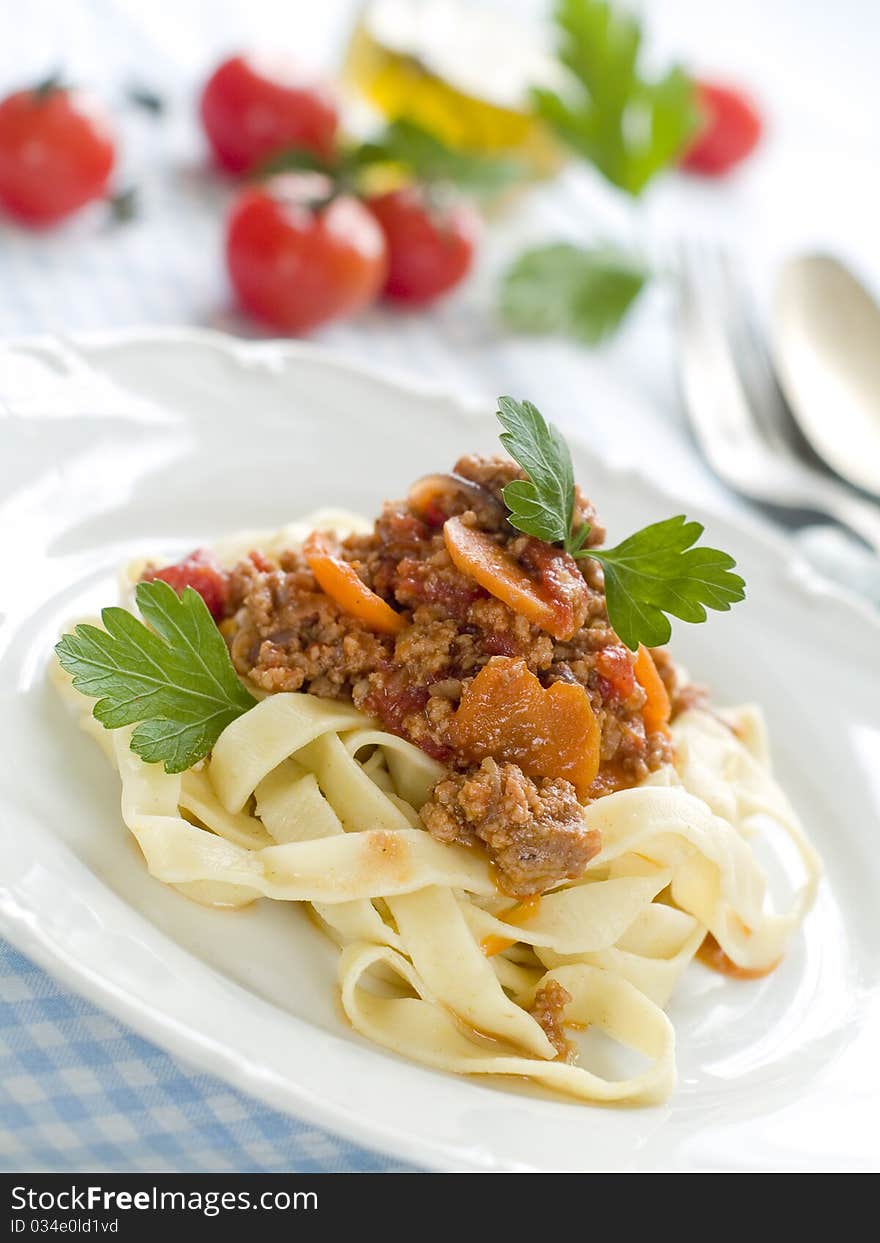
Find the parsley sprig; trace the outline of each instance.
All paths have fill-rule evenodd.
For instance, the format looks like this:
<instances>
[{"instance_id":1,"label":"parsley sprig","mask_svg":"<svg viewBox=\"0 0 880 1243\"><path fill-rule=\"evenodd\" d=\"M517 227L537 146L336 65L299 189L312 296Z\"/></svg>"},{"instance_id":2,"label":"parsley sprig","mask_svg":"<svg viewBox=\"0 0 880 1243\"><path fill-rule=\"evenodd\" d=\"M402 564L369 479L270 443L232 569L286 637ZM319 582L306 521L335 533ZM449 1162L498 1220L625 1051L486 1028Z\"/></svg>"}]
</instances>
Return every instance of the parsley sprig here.
<instances>
[{"instance_id":1,"label":"parsley sprig","mask_svg":"<svg viewBox=\"0 0 880 1243\"><path fill-rule=\"evenodd\" d=\"M513 527L546 542L559 544L575 558L591 557L603 564L608 618L617 635L633 651L642 643L652 648L668 642L672 630L668 614L693 624L707 620L707 609L725 611L745 597L745 581L732 571L736 563L729 554L709 547L694 547L704 530L703 525L679 515L644 527L611 549L586 548L590 524L574 525L575 490L571 455L565 440L532 403L501 396L497 415L505 430L499 438L529 478L508 483L502 495Z\"/></svg>"},{"instance_id":2,"label":"parsley sprig","mask_svg":"<svg viewBox=\"0 0 880 1243\"><path fill-rule=\"evenodd\" d=\"M556 243L526 251L518 257L504 275L501 291L500 312L510 328L525 333L566 335L589 345L597 345L614 334L652 274L646 261L638 255L610 245L578 246L568 243Z\"/></svg>"},{"instance_id":3,"label":"parsley sprig","mask_svg":"<svg viewBox=\"0 0 880 1243\"><path fill-rule=\"evenodd\" d=\"M380 135L356 149L356 160L361 168L389 163L402 166L415 180L430 185L447 183L479 196L496 194L524 177L524 170L518 160L503 156L493 156L450 147L435 135L407 118L398 118L390 123Z\"/></svg>"},{"instance_id":4,"label":"parsley sprig","mask_svg":"<svg viewBox=\"0 0 880 1243\"><path fill-rule=\"evenodd\" d=\"M101 614L104 629L83 623L61 639L54 649L63 668L72 675L74 688L97 699L92 715L108 730L136 723L130 746L145 762L163 762L167 773L181 772L207 756L223 729L257 703L237 678L223 638L201 596L188 586L179 597L172 587L159 580L138 583L135 600L147 626L122 607L106 607Z\"/></svg>"},{"instance_id":5,"label":"parsley sprig","mask_svg":"<svg viewBox=\"0 0 880 1243\"><path fill-rule=\"evenodd\" d=\"M732 604L745 598L745 581L732 571L736 564L735 559L725 552L709 547L694 547L704 530L703 524L678 515L643 528L611 549L587 549L573 555L593 557L603 565L608 616L613 628L629 649L635 650L641 642L649 648L668 643L672 631L668 614L690 623L701 623L707 619L707 610L728 611Z\"/></svg>"},{"instance_id":6,"label":"parsley sprig","mask_svg":"<svg viewBox=\"0 0 880 1243\"><path fill-rule=\"evenodd\" d=\"M288 171L318 171L330 177L339 192L361 192L365 176L373 169L384 166L397 166L414 180L429 187L452 185L477 197L495 195L522 178L525 172L519 162L508 157L494 157L449 147L435 135L409 119L398 117L368 141L343 144L331 160L324 160L304 148L288 148L262 163L256 174L257 179Z\"/></svg>"},{"instance_id":7,"label":"parsley sprig","mask_svg":"<svg viewBox=\"0 0 880 1243\"><path fill-rule=\"evenodd\" d=\"M633 195L639 195L654 175L676 158L698 127L700 120L693 83L680 67L674 66L658 79L648 78L639 67L643 31L637 18L609 0L558 0L553 14L560 35L559 58L572 77L572 90L562 95L545 87L532 92L535 111L567 145L594 164L610 183Z\"/></svg>"},{"instance_id":8,"label":"parsley sprig","mask_svg":"<svg viewBox=\"0 0 880 1243\"><path fill-rule=\"evenodd\" d=\"M510 511L508 518L511 525L548 543L562 542L567 551L571 551L572 528L575 492L573 465L567 444L556 428L546 422L537 408L529 401L519 402L503 395L498 400L498 418L505 430L500 435L501 442L526 473L528 480L515 480L504 487L503 498Z\"/></svg>"}]
</instances>

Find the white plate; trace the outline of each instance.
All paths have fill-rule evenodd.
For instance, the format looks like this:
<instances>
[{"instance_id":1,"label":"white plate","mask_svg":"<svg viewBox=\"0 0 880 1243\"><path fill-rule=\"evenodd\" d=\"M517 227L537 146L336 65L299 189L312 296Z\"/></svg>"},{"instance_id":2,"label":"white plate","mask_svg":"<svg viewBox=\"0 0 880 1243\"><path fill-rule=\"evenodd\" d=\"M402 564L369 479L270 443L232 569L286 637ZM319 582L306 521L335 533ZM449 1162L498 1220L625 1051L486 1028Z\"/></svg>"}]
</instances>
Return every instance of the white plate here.
<instances>
[{"instance_id":1,"label":"white plate","mask_svg":"<svg viewBox=\"0 0 880 1243\"><path fill-rule=\"evenodd\" d=\"M163 1047L274 1105L394 1155L435 1168L476 1170L865 1169L877 1166L880 933L880 720L877 712L880 628L867 613L795 572L782 545L731 519L708 518L712 541L736 554L749 585L749 601L704 626L676 626L675 648L696 678L712 682L720 703L758 699L767 710L780 777L798 806L828 868L819 901L785 963L766 981L731 983L695 964L670 1008L678 1036L679 1085L667 1105L646 1109L598 1109L439 1073L394 1058L359 1040L344 1026L335 997L335 951L296 909L267 902L234 914L203 910L148 877L119 815L117 782L97 748L69 724L45 683L45 665L58 629L69 617L114 600L114 567L142 550L183 551L238 527L272 527L320 504L341 504L369 514L418 475L448 465L464 450L494 448L497 427L490 410L468 410L435 392L418 392L297 345L235 343L219 336L189 332L117 337L90 344L24 343L0 352L0 546L4 552L0 646L0 931L52 972ZM576 471L607 521L612 538L685 506L635 475L613 471L575 444Z\"/></svg>"}]
</instances>

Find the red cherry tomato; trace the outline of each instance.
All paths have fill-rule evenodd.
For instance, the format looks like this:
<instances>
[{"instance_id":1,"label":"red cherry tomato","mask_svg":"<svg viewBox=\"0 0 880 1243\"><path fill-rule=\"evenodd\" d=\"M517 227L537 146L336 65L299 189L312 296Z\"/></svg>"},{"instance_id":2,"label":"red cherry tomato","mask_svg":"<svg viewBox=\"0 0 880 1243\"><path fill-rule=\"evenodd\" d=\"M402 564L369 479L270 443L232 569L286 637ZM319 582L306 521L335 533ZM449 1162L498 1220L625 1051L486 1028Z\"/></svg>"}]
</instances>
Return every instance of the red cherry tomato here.
<instances>
[{"instance_id":1,"label":"red cherry tomato","mask_svg":"<svg viewBox=\"0 0 880 1243\"><path fill-rule=\"evenodd\" d=\"M368 206L384 230L389 252L389 270L383 293L387 298L411 305L425 305L449 291L463 279L471 267L480 229L480 220L475 210L461 199L446 205L431 205L424 190L417 186L408 186L368 200Z\"/></svg>"},{"instance_id":2,"label":"red cherry tomato","mask_svg":"<svg viewBox=\"0 0 880 1243\"><path fill-rule=\"evenodd\" d=\"M266 184L243 192L233 207L227 230L226 255L231 280L242 306L270 325L291 334L305 332L326 321L354 314L376 298L384 282L387 264L385 239L375 219L360 201L348 195L331 196L331 181L318 173L278 176Z\"/></svg>"},{"instance_id":3,"label":"red cherry tomato","mask_svg":"<svg viewBox=\"0 0 880 1243\"><path fill-rule=\"evenodd\" d=\"M228 578L214 555L207 549L196 549L180 562L160 569L149 568L142 575L142 581L163 580L181 594L188 585L199 593L214 618L219 620L224 615L229 591Z\"/></svg>"},{"instance_id":4,"label":"red cherry tomato","mask_svg":"<svg viewBox=\"0 0 880 1243\"><path fill-rule=\"evenodd\" d=\"M681 159L681 166L689 171L714 176L723 174L747 157L758 143L763 129L760 115L751 100L738 90L706 81L699 80L697 84L698 103L704 116L703 126L693 143Z\"/></svg>"},{"instance_id":5,"label":"red cherry tomato","mask_svg":"<svg viewBox=\"0 0 880 1243\"><path fill-rule=\"evenodd\" d=\"M334 101L324 86L304 80L285 62L263 62L237 56L222 63L209 78L203 90L200 108L202 123L218 163L232 173L249 172L269 157L288 147L303 148L324 159L330 159L334 152L338 115Z\"/></svg>"},{"instance_id":6,"label":"red cherry tomato","mask_svg":"<svg viewBox=\"0 0 880 1243\"><path fill-rule=\"evenodd\" d=\"M80 94L66 89L51 87L44 89L19 91L0 102L0 206L25 224L40 227L53 224L90 202L105 195L115 158L114 143L104 123Z\"/></svg>"}]
</instances>

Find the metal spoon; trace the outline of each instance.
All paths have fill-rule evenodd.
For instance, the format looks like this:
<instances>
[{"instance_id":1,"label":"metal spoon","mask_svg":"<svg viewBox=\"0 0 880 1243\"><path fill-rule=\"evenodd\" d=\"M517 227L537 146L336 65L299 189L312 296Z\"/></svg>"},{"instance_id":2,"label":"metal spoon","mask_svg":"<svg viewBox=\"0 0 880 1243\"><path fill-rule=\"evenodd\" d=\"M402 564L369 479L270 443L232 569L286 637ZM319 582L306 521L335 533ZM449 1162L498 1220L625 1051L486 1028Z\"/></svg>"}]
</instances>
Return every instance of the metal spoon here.
<instances>
[{"instance_id":1,"label":"metal spoon","mask_svg":"<svg viewBox=\"0 0 880 1243\"><path fill-rule=\"evenodd\" d=\"M777 282L772 317L772 352L780 384L798 425L815 452L838 474L854 485L880 496L880 307L851 272L837 260L827 255L815 254L791 259L782 268Z\"/></svg>"}]
</instances>

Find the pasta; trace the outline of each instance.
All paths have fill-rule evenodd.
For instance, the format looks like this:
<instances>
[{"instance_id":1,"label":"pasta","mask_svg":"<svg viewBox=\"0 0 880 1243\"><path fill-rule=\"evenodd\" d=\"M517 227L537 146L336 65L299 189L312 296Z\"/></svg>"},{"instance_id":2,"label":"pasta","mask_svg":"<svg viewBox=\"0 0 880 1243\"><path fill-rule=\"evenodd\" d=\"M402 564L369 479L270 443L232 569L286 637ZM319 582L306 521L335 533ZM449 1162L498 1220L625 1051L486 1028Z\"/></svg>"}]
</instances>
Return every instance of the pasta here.
<instances>
[{"instance_id":1,"label":"pasta","mask_svg":"<svg viewBox=\"0 0 880 1243\"><path fill-rule=\"evenodd\" d=\"M771 775L761 714L750 706L719 716L699 706L681 712L670 725L674 761L664 763L638 784L592 799L583 809L584 825L602 844L578 877L555 883L540 898L520 903L500 892L486 852L431 836L418 815L446 771L442 763L349 703L293 690L270 694L223 729L207 760L172 775L131 751L132 726L105 731L93 720L90 701L71 689L69 676L55 664L52 678L86 730L103 744L122 781L122 817L141 848L149 873L197 902L229 909L260 900L309 903L324 931L340 946L339 985L344 1013L355 1030L384 1048L444 1071L471 1075L518 1076L579 1101L650 1103L666 1098L675 1083L675 1032L664 1010L677 983L709 933L735 967L755 974L770 970L784 954L815 894L820 867L790 804ZM570 1031L591 1026L638 1056L642 1069L614 1080L589 1065L565 1061L532 1010L551 985L565 990L564 1021ZM803 883L786 910L772 908L752 843L769 829L780 830L793 843L803 866ZM311 518L260 541L263 548L290 548L317 524ZM361 532L365 525L354 517L322 514L322 528ZM229 565L256 541L252 536L227 540L218 552ZM141 576L142 562L122 575L124 591Z\"/></svg>"}]
</instances>

